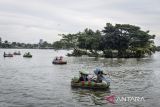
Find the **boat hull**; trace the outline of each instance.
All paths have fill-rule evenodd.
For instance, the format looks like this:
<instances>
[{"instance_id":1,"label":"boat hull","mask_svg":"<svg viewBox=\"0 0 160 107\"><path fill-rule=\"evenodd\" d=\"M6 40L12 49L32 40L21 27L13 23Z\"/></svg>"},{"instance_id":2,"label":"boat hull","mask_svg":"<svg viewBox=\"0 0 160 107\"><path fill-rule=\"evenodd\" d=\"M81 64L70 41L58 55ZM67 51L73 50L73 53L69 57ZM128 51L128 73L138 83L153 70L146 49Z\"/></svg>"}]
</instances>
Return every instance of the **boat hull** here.
<instances>
[{"instance_id":1,"label":"boat hull","mask_svg":"<svg viewBox=\"0 0 160 107\"><path fill-rule=\"evenodd\" d=\"M19 53L14 53L14 55L22 55Z\"/></svg>"},{"instance_id":2,"label":"boat hull","mask_svg":"<svg viewBox=\"0 0 160 107\"><path fill-rule=\"evenodd\" d=\"M52 64L59 64L60 65L67 64L67 62L65 61L57 62L59 61L53 61Z\"/></svg>"},{"instance_id":3,"label":"boat hull","mask_svg":"<svg viewBox=\"0 0 160 107\"><path fill-rule=\"evenodd\" d=\"M11 55L4 55L4 57L13 57L12 53Z\"/></svg>"},{"instance_id":4,"label":"boat hull","mask_svg":"<svg viewBox=\"0 0 160 107\"><path fill-rule=\"evenodd\" d=\"M31 56L25 56L25 55L22 57L31 58L33 57Z\"/></svg>"}]
</instances>

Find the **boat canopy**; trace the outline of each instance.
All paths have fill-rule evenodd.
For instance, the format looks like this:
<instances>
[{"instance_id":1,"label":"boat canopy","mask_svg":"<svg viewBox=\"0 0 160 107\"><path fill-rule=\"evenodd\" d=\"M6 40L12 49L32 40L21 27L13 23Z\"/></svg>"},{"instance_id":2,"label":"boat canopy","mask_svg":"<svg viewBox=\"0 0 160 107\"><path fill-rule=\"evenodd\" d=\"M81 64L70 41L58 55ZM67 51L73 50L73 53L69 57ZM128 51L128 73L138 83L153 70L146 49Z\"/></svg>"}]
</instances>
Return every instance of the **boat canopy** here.
<instances>
[{"instance_id":1,"label":"boat canopy","mask_svg":"<svg viewBox=\"0 0 160 107\"><path fill-rule=\"evenodd\" d=\"M85 75L89 75L89 72L87 71L79 71L79 73Z\"/></svg>"}]
</instances>

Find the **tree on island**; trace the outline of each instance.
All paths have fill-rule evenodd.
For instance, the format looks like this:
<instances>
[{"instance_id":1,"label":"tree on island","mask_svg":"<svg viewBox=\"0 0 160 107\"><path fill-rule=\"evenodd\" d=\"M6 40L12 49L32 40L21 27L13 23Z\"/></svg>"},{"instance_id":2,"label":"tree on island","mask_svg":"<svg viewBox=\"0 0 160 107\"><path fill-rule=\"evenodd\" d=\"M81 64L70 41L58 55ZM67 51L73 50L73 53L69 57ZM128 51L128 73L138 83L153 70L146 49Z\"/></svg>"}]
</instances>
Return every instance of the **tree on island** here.
<instances>
[{"instance_id":1,"label":"tree on island","mask_svg":"<svg viewBox=\"0 0 160 107\"><path fill-rule=\"evenodd\" d=\"M107 23L103 30L102 31L96 30L98 31L94 31L90 29L86 29L82 32L79 32L75 34L62 34L62 39L59 41L55 42L55 45L59 44L59 47L74 48L75 50L79 49L83 49L88 50L93 54L96 55L98 54L97 51L103 51L105 57L143 57L147 54L152 54L155 50L154 41L155 35L151 35L150 36L149 31L145 31L141 30L141 28L137 26L126 24L120 24L112 25L111 23ZM115 55L113 51L117 51L117 55ZM78 54L82 54L84 53L80 53Z\"/></svg>"},{"instance_id":2,"label":"tree on island","mask_svg":"<svg viewBox=\"0 0 160 107\"><path fill-rule=\"evenodd\" d=\"M114 27L112 24L108 23L107 22L106 26L102 32L104 33L103 37L102 41L103 39L104 48L107 49L118 50L118 57L125 57L126 53L126 50L128 50L132 51L133 54L135 54L135 56L141 57L147 53L148 53L152 54L150 53L154 52L154 43L153 39L155 38L155 35L151 35L150 36L149 31L142 31L140 28L140 27L127 24L116 24Z\"/></svg>"},{"instance_id":3,"label":"tree on island","mask_svg":"<svg viewBox=\"0 0 160 107\"><path fill-rule=\"evenodd\" d=\"M77 43L79 48L83 49L90 50L90 52L94 53L92 54L97 54L97 51L100 50L99 45L100 47L101 34L102 33L98 30L94 32L93 30L89 29L86 28L84 31L79 33L78 36L79 34L78 39L78 43Z\"/></svg>"}]
</instances>

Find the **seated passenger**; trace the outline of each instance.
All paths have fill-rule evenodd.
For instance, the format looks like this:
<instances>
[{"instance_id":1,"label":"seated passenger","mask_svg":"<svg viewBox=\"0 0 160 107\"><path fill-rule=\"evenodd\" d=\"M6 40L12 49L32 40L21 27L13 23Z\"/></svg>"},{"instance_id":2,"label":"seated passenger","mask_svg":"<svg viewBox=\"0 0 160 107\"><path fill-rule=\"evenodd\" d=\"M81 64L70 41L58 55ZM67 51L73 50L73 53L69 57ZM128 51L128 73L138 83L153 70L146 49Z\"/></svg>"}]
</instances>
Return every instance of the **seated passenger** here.
<instances>
[{"instance_id":1,"label":"seated passenger","mask_svg":"<svg viewBox=\"0 0 160 107\"><path fill-rule=\"evenodd\" d=\"M58 60L58 57L56 57L55 60Z\"/></svg>"},{"instance_id":2,"label":"seated passenger","mask_svg":"<svg viewBox=\"0 0 160 107\"><path fill-rule=\"evenodd\" d=\"M83 71L79 71L80 75L80 79L78 80L88 81L88 73L87 73Z\"/></svg>"},{"instance_id":3,"label":"seated passenger","mask_svg":"<svg viewBox=\"0 0 160 107\"><path fill-rule=\"evenodd\" d=\"M63 57L61 55L59 59L61 62L63 59Z\"/></svg>"},{"instance_id":4,"label":"seated passenger","mask_svg":"<svg viewBox=\"0 0 160 107\"><path fill-rule=\"evenodd\" d=\"M97 79L96 82L101 83L103 78L103 75L107 75L106 74L102 72L104 71L98 68L95 70L94 69L94 73L97 75Z\"/></svg>"},{"instance_id":5,"label":"seated passenger","mask_svg":"<svg viewBox=\"0 0 160 107\"><path fill-rule=\"evenodd\" d=\"M82 73L79 79L79 82L84 81L84 80Z\"/></svg>"},{"instance_id":6,"label":"seated passenger","mask_svg":"<svg viewBox=\"0 0 160 107\"><path fill-rule=\"evenodd\" d=\"M88 75L84 75L84 80L87 81L88 81Z\"/></svg>"}]
</instances>

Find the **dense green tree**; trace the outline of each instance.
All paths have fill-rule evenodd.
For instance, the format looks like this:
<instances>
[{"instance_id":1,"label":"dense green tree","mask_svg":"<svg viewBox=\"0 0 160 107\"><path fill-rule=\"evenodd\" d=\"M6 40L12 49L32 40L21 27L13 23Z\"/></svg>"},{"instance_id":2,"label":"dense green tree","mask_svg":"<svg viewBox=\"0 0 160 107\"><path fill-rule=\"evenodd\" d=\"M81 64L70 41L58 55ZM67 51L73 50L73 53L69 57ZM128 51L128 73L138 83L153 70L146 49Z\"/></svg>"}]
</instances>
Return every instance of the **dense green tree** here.
<instances>
[{"instance_id":1,"label":"dense green tree","mask_svg":"<svg viewBox=\"0 0 160 107\"><path fill-rule=\"evenodd\" d=\"M90 50L92 53L97 53L97 50L99 50L100 43L101 37L101 32L98 30L94 32L93 30L89 29L85 29L82 33L81 31L78 37L78 44L79 48Z\"/></svg>"},{"instance_id":2,"label":"dense green tree","mask_svg":"<svg viewBox=\"0 0 160 107\"><path fill-rule=\"evenodd\" d=\"M53 43L52 47L55 49L61 49L65 46L64 45L62 41L57 41Z\"/></svg>"},{"instance_id":3,"label":"dense green tree","mask_svg":"<svg viewBox=\"0 0 160 107\"><path fill-rule=\"evenodd\" d=\"M76 48L77 46L77 42L78 36L77 38L78 34L60 34L61 37L62 35L62 39L60 40L61 44L65 45L62 47L69 48Z\"/></svg>"},{"instance_id":4,"label":"dense green tree","mask_svg":"<svg viewBox=\"0 0 160 107\"><path fill-rule=\"evenodd\" d=\"M153 40L155 36L156 35L151 35L150 36L149 31L142 31L139 27L127 24L116 24L114 27L112 24L108 23L107 22L106 26L103 31L104 34L102 40L103 42L101 43L105 46L102 48L107 49L118 50L118 56L120 57L124 57L126 54L126 50L129 49L135 52L135 55L139 56L137 57L144 55L146 53L151 53L152 49L148 49L152 47L154 43ZM142 55L137 55L137 53L139 53ZM140 48L142 49L139 49Z\"/></svg>"}]
</instances>

